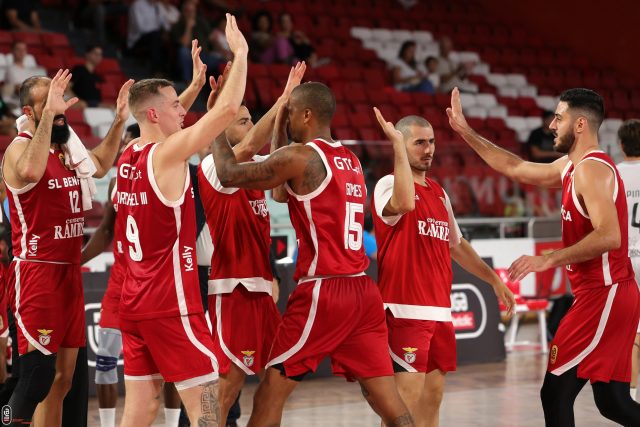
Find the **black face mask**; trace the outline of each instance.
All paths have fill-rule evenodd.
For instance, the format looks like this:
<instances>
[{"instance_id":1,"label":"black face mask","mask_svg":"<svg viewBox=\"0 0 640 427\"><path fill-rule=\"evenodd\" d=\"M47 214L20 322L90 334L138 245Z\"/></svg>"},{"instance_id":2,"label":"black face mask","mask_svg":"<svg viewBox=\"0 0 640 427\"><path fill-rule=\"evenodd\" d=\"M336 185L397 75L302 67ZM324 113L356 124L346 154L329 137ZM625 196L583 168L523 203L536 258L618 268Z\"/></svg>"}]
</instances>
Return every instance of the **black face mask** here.
<instances>
[{"instance_id":1,"label":"black face mask","mask_svg":"<svg viewBox=\"0 0 640 427\"><path fill-rule=\"evenodd\" d=\"M65 121L63 125L59 125L53 124L51 134L51 143L58 144L65 144L68 142L70 135L70 130L66 120L66 117L62 114L54 116L54 122L61 118Z\"/></svg>"}]
</instances>

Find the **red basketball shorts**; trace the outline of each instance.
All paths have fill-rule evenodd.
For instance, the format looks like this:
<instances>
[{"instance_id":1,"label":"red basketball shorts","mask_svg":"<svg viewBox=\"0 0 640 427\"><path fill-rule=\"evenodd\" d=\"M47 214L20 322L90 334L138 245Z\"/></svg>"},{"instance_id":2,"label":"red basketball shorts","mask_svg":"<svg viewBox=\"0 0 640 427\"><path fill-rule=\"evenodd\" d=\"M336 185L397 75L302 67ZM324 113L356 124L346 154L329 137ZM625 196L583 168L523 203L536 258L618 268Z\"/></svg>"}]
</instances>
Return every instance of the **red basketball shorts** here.
<instances>
[{"instance_id":1,"label":"red basketball shorts","mask_svg":"<svg viewBox=\"0 0 640 427\"><path fill-rule=\"evenodd\" d=\"M81 270L79 265L24 261L15 259L10 265L7 283L11 307L17 324L19 354L26 354L30 344L45 355L57 353L59 348L77 348L85 346L86 342L85 313Z\"/></svg>"},{"instance_id":2,"label":"red basketball shorts","mask_svg":"<svg viewBox=\"0 0 640 427\"><path fill-rule=\"evenodd\" d=\"M276 331L280 322L280 315L271 295L264 292L250 292L240 283L230 294L209 295L209 312L213 329L214 351L220 365L219 373L224 374L229 372L232 362L247 375L253 375L261 371L266 364Z\"/></svg>"},{"instance_id":3,"label":"red basketball shorts","mask_svg":"<svg viewBox=\"0 0 640 427\"><path fill-rule=\"evenodd\" d=\"M547 370L553 374L560 375L578 365L577 377L593 382L630 381L631 353L634 339L639 320L640 298L638 287L634 280L613 285L575 291L575 302L562 320L551 344Z\"/></svg>"},{"instance_id":4,"label":"red basketball shorts","mask_svg":"<svg viewBox=\"0 0 640 427\"><path fill-rule=\"evenodd\" d=\"M160 379L176 383L176 388L180 390L199 385L217 379L217 362L213 352L213 341L203 312L189 315L138 320L120 319L120 327L123 339L124 370L125 380L141 380Z\"/></svg>"},{"instance_id":5,"label":"red basketball shorts","mask_svg":"<svg viewBox=\"0 0 640 427\"><path fill-rule=\"evenodd\" d=\"M389 310L387 310L387 324L389 336L389 349L395 372L413 372L428 373L436 369L446 373L456 370L456 348L455 331L451 322L442 322L438 321L395 318Z\"/></svg>"},{"instance_id":6,"label":"red basketball shorts","mask_svg":"<svg viewBox=\"0 0 640 427\"><path fill-rule=\"evenodd\" d=\"M350 379L365 378L394 375L388 352L387 330L382 299L375 283L366 276L319 279L299 284L289 298L286 310L276 334L268 366L282 365L287 377L296 377L316 370L319 363L324 357L331 356L333 373Z\"/></svg>"}]
</instances>

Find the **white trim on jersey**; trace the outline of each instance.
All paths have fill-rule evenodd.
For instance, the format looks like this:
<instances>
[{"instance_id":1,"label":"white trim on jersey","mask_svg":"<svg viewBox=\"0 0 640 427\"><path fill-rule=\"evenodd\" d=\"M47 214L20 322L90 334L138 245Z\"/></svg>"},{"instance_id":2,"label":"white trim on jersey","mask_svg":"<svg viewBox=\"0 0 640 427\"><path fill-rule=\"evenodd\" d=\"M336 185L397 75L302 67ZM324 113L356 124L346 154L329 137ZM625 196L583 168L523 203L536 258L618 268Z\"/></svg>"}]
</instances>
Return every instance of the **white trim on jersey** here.
<instances>
[{"instance_id":1,"label":"white trim on jersey","mask_svg":"<svg viewBox=\"0 0 640 427\"><path fill-rule=\"evenodd\" d=\"M282 363L297 353L305 344L311 332L317 312L317 310L322 279L318 279L314 285L312 293L312 299L308 317L299 340L292 348L271 360L267 363L266 367L268 367Z\"/></svg>"},{"instance_id":2,"label":"white trim on jersey","mask_svg":"<svg viewBox=\"0 0 640 427\"><path fill-rule=\"evenodd\" d=\"M389 174L380 179L374 187L375 213L387 226L394 226L399 222L403 215L404 214L400 214L387 216L383 216L384 209L392 197L393 193L394 181L395 180L394 175Z\"/></svg>"},{"instance_id":3,"label":"white trim on jersey","mask_svg":"<svg viewBox=\"0 0 640 427\"><path fill-rule=\"evenodd\" d=\"M609 262L609 252L606 252L602 254L602 263L603 277L605 286L609 286L613 284L611 274Z\"/></svg>"},{"instance_id":4,"label":"white trim on jersey","mask_svg":"<svg viewBox=\"0 0 640 427\"><path fill-rule=\"evenodd\" d=\"M24 336L30 344L44 355L50 355L52 354L49 350L44 347L30 335L25 326L19 311L20 307L20 295L21 287L20 260L16 258L15 271L15 289L16 293L15 300L15 319L22 332Z\"/></svg>"},{"instance_id":5,"label":"white trim on jersey","mask_svg":"<svg viewBox=\"0 0 640 427\"><path fill-rule=\"evenodd\" d=\"M0 333L0 338L6 338L10 335L9 334L8 324L6 328L2 333L1 335Z\"/></svg>"},{"instance_id":6,"label":"white trim on jersey","mask_svg":"<svg viewBox=\"0 0 640 427\"><path fill-rule=\"evenodd\" d=\"M182 391L190 388L195 387L214 381L218 379L218 375L214 373L210 373L202 376L197 377L182 381L174 383L175 387L177 391Z\"/></svg>"},{"instance_id":7,"label":"white trim on jersey","mask_svg":"<svg viewBox=\"0 0 640 427\"><path fill-rule=\"evenodd\" d=\"M341 142L338 140L339 141L330 142L322 138L316 138L316 140L320 140L327 144L328 145L334 148L337 148L342 146Z\"/></svg>"},{"instance_id":8,"label":"white trim on jersey","mask_svg":"<svg viewBox=\"0 0 640 427\"><path fill-rule=\"evenodd\" d=\"M561 173L561 180L565 180L564 179L568 171L572 165L573 163L569 160ZM569 156L565 156L563 157L567 157Z\"/></svg>"},{"instance_id":9,"label":"white trim on jersey","mask_svg":"<svg viewBox=\"0 0 640 427\"><path fill-rule=\"evenodd\" d=\"M559 376L576 366L586 357L592 352L599 343L607 323L611 309L615 296L617 290L618 284L616 284L610 287L605 305L601 315L599 323L594 336L590 344L572 360L563 365L558 367L551 371L552 374Z\"/></svg>"},{"instance_id":10,"label":"white trim on jersey","mask_svg":"<svg viewBox=\"0 0 640 427\"><path fill-rule=\"evenodd\" d=\"M393 361L395 362L408 372L413 373L419 372L416 369L407 363L400 357L395 354L389 346L389 353Z\"/></svg>"},{"instance_id":11,"label":"white trim on jersey","mask_svg":"<svg viewBox=\"0 0 640 427\"><path fill-rule=\"evenodd\" d=\"M576 209L584 218L589 219L590 219L589 215L584 211L575 191L575 188L573 174L574 172L575 174L575 168L573 173L572 172L571 183L571 193L573 202L576 207Z\"/></svg>"},{"instance_id":12,"label":"white trim on jersey","mask_svg":"<svg viewBox=\"0 0 640 427\"><path fill-rule=\"evenodd\" d=\"M20 242L21 248L20 258L26 258L27 250L27 237L28 229L24 215L24 212L21 205L18 195L16 193L12 193L14 203L21 227L21 234L22 234Z\"/></svg>"},{"instance_id":13,"label":"white trim on jersey","mask_svg":"<svg viewBox=\"0 0 640 427\"><path fill-rule=\"evenodd\" d=\"M239 188L233 187L226 187L222 186L218 177L213 157L210 153L201 162L200 166L205 177L214 190L220 193L225 194L233 194L239 190Z\"/></svg>"},{"instance_id":14,"label":"white trim on jersey","mask_svg":"<svg viewBox=\"0 0 640 427\"><path fill-rule=\"evenodd\" d=\"M125 381L142 381L159 380L163 380L163 376L159 373L155 373L157 374L145 375L138 376L130 375L126 375L125 373L124 377Z\"/></svg>"},{"instance_id":15,"label":"white trim on jersey","mask_svg":"<svg viewBox=\"0 0 640 427\"><path fill-rule=\"evenodd\" d=\"M212 380L217 380L218 364L214 354L201 342L197 338L194 333L190 324L188 312L182 279L182 275L180 263L180 250L179 245L180 241L179 237L181 228L181 207L173 207L176 224L177 237L172 250L174 280L179 309L181 316L181 322L189 340L197 349L210 358L215 376ZM186 177L189 178L189 173Z\"/></svg>"},{"instance_id":16,"label":"white trim on jersey","mask_svg":"<svg viewBox=\"0 0 640 427\"><path fill-rule=\"evenodd\" d=\"M318 261L319 251L319 247L316 228L313 219L310 200L306 200L303 202L309 225L310 236L314 247L314 256L309 266L306 276L314 276L316 271Z\"/></svg>"},{"instance_id":17,"label":"white trim on jersey","mask_svg":"<svg viewBox=\"0 0 640 427\"><path fill-rule=\"evenodd\" d=\"M243 285L249 292L264 292L270 295L272 294L272 281L267 280L262 277L251 277L249 278L229 278L208 280L208 295L225 294L231 293L239 285Z\"/></svg>"},{"instance_id":18,"label":"white trim on jersey","mask_svg":"<svg viewBox=\"0 0 640 427\"><path fill-rule=\"evenodd\" d=\"M451 307L428 306L412 305L406 304L384 303L384 308L389 309L395 318L436 321L448 322L452 322Z\"/></svg>"},{"instance_id":19,"label":"white trim on jersey","mask_svg":"<svg viewBox=\"0 0 640 427\"><path fill-rule=\"evenodd\" d=\"M220 346L224 354L237 366L248 375L255 375L255 373L250 369L235 356L228 348L223 338L221 320L222 322L222 308L221 310L222 299L220 296L216 296L215 300L216 320L216 332L219 340Z\"/></svg>"},{"instance_id":20,"label":"white trim on jersey","mask_svg":"<svg viewBox=\"0 0 640 427\"><path fill-rule=\"evenodd\" d=\"M326 176L322 183L316 189L310 193L305 195L297 195L286 182L284 185L285 188L289 194L299 201L307 201L312 199L322 193L329 184L332 178L332 170L324 153L315 143L309 141L306 145L314 149L319 155L325 167L326 171ZM336 145L327 143L329 145L333 147L337 147Z\"/></svg>"},{"instance_id":21,"label":"white trim on jersey","mask_svg":"<svg viewBox=\"0 0 640 427\"><path fill-rule=\"evenodd\" d=\"M184 188L181 195L176 201L171 201L167 200L160 190L155 178L153 170L153 163L152 159L154 151L158 146L157 142L150 150L147 160L147 172L149 181L154 192L158 198L164 205L168 207L173 208L181 206L184 200L185 196L190 184L190 176L186 162L185 164L185 181Z\"/></svg>"}]
</instances>

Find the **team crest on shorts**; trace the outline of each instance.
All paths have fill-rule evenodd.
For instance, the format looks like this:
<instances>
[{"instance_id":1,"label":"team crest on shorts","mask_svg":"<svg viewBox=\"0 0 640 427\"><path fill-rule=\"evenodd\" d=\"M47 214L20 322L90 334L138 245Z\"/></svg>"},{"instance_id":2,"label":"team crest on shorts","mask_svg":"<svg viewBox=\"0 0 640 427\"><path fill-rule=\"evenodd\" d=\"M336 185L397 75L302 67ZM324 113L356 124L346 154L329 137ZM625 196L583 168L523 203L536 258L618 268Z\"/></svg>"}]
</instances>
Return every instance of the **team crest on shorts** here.
<instances>
[{"instance_id":1,"label":"team crest on shorts","mask_svg":"<svg viewBox=\"0 0 640 427\"><path fill-rule=\"evenodd\" d=\"M41 329L36 330L40 333L39 338L39 342L44 346L48 345L50 342L51 338L50 334L53 330Z\"/></svg>"},{"instance_id":2,"label":"team crest on shorts","mask_svg":"<svg viewBox=\"0 0 640 427\"><path fill-rule=\"evenodd\" d=\"M415 353L418 349L419 348L406 347L405 348L401 348L405 351L404 356L405 361L410 364L414 363L416 359L416 355Z\"/></svg>"},{"instance_id":3,"label":"team crest on shorts","mask_svg":"<svg viewBox=\"0 0 640 427\"><path fill-rule=\"evenodd\" d=\"M244 355L243 359L243 363L248 367L252 367L254 363L254 359L255 359L253 355L256 351L242 351L240 352Z\"/></svg>"},{"instance_id":4,"label":"team crest on shorts","mask_svg":"<svg viewBox=\"0 0 640 427\"><path fill-rule=\"evenodd\" d=\"M555 364L557 357L558 352L558 348L557 345L553 345L550 352L550 362L551 364Z\"/></svg>"}]
</instances>

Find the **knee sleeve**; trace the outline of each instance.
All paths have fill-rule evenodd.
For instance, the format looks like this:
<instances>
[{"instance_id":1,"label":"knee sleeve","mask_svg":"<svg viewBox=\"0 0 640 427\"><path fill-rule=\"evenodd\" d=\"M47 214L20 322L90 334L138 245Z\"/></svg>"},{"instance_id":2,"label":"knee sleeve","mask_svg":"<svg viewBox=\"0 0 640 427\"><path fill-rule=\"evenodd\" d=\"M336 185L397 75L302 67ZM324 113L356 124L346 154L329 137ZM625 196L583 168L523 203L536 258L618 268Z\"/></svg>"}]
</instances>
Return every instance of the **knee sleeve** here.
<instances>
[{"instance_id":1,"label":"knee sleeve","mask_svg":"<svg viewBox=\"0 0 640 427\"><path fill-rule=\"evenodd\" d=\"M31 421L33 414L38 403L45 399L53 383L56 372L55 366L56 362L56 355L45 355L36 350L19 357L20 361L20 374L18 382L10 400L8 404L11 409L13 419L20 419L26 421Z\"/></svg>"},{"instance_id":2,"label":"knee sleeve","mask_svg":"<svg viewBox=\"0 0 640 427\"><path fill-rule=\"evenodd\" d=\"M118 359L122 349L122 339L120 331L112 329L101 329L98 336L99 347L96 356L96 367L95 384L114 384L118 383L117 366Z\"/></svg>"}]
</instances>

